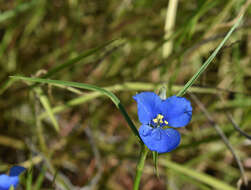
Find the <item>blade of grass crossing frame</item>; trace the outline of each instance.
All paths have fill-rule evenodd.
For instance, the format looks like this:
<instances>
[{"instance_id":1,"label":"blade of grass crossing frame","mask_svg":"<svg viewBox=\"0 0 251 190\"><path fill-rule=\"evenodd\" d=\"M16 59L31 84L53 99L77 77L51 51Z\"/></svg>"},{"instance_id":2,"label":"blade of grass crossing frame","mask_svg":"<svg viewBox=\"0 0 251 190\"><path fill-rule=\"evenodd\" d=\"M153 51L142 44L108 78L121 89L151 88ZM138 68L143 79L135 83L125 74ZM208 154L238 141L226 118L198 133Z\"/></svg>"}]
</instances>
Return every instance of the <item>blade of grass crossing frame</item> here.
<instances>
[{"instance_id":1,"label":"blade of grass crossing frame","mask_svg":"<svg viewBox=\"0 0 251 190\"><path fill-rule=\"evenodd\" d=\"M36 87L35 90L35 91L39 97L39 99L40 101L47 113L56 131L59 132L59 126L57 121L53 113L53 111L50 104L49 100L46 95L45 95L40 87Z\"/></svg>"},{"instance_id":2,"label":"blade of grass crossing frame","mask_svg":"<svg viewBox=\"0 0 251 190\"><path fill-rule=\"evenodd\" d=\"M204 183L210 186L214 189L225 190L235 190L237 189L219 180L218 179L201 172L196 171L193 169L191 169L182 165L178 164L166 159L160 159L159 162L160 164L173 170L180 173Z\"/></svg>"},{"instance_id":3,"label":"blade of grass crossing frame","mask_svg":"<svg viewBox=\"0 0 251 190\"><path fill-rule=\"evenodd\" d=\"M85 52L72 59L69 60L64 63L57 66L48 71L49 72L42 77L42 78L46 78L51 76L60 71L77 63L84 58L89 56L97 52L113 42L117 40L112 40L110 41L109 41L95 48L88 50Z\"/></svg>"},{"instance_id":4,"label":"blade of grass crossing frame","mask_svg":"<svg viewBox=\"0 0 251 190\"><path fill-rule=\"evenodd\" d=\"M123 83L118 85L116 84L112 86L106 87L105 89L113 92L114 91L118 92L121 91L125 92L126 91L146 91L158 89L160 85L151 83L134 83L129 82L127 83ZM96 91L97 92L91 92L87 94L74 98L62 105L56 106L53 109L53 113L59 113L68 109L74 106L81 105L79 104L85 103L92 100L93 99L104 96L101 93ZM215 94L217 90L215 89L206 88L194 87L190 87L191 92ZM173 85L172 90L174 91L178 91L183 88L180 86ZM39 118L43 119L43 118L47 117L47 113L46 112L39 114Z\"/></svg>"},{"instance_id":5,"label":"blade of grass crossing frame","mask_svg":"<svg viewBox=\"0 0 251 190\"><path fill-rule=\"evenodd\" d=\"M5 93L5 89L6 90L14 83L13 79L8 79L2 84L0 84L0 96L4 91Z\"/></svg>"},{"instance_id":6,"label":"blade of grass crossing frame","mask_svg":"<svg viewBox=\"0 0 251 190\"><path fill-rule=\"evenodd\" d=\"M66 68L71 66L77 63L83 59L90 56L95 53L99 51L112 43L116 41L121 40L123 43L123 39L116 39L107 42L95 48L87 50L87 51L81 54L76 57L69 60L64 63L57 66L56 66L48 71L42 78L47 78L54 75L55 74ZM0 95L8 89L13 83L12 79L10 79L3 83L4 84L0 86ZM36 86L34 85L30 87L32 88Z\"/></svg>"},{"instance_id":7,"label":"blade of grass crossing frame","mask_svg":"<svg viewBox=\"0 0 251 190\"><path fill-rule=\"evenodd\" d=\"M28 171L28 175L26 179L26 190L32 190L32 185L33 173L33 169L32 168Z\"/></svg>"},{"instance_id":8,"label":"blade of grass crossing frame","mask_svg":"<svg viewBox=\"0 0 251 190\"><path fill-rule=\"evenodd\" d=\"M32 8L35 5L36 1L37 0L35 0L25 3L20 3L20 5L19 5L15 8L11 10L7 11L4 12L0 14L0 23L4 22L9 19L16 16L20 13L27 11L27 10Z\"/></svg>"},{"instance_id":9,"label":"blade of grass crossing frame","mask_svg":"<svg viewBox=\"0 0 251 190\"><path fill-rule=\"evenodd\" d=\"M143 143L140 137L137 129L132 121L128 115L123 105L121 104L119 99L111 92L107 90L94 85L85 84L81 83L65 81L57 80L46 79L40 78L33 78L18 76L13 76L9 77L12 78L16 80L22 80L32 82L34 82L48 84L54 85L52 84L57 84L65 86L75 87L77 88L89 90L93 91L97 91L109 97L113 102L122 114L126 120L134 134L138 137L141 142Z\"/></svg>"},{"instance_id":10,"label":"blade of grass crossing frame","mask_svg":"<svg viewBox=\"0 0 251 190\"><path fill-rule=\"evenodd\" d=\"M52 186L56 186L56 179L58 175L58 168L55 172L54 177L53 175Z\"/></svg>"},{"instance_id":11,"label":"blade of grass crossing frame","mask_svg":"<svg viewBox=\"0 0 251 190\"><path fill-rule=\"evenodd\" d=\"M197 79L206 69L218 53L219 51L223 46L228 39L236 28L238 27L243 17L244 16L240 16L237 21L232 27L225 37L219 45L201 67L186 84L178 93L177 96L183 96L186 92L190 86L192 86Z\"/></svg>"},{"instance_id":12,"label":"blade of grass crossing frame","mask_svg":"<svg viewBox=\"0 0 251 190\"><path fill-rule=\"evenodd\" d=\"M54 84L58 84L64 86L68 86L83 89L94 91L98 91L103 94L104 94L110 98L114 103L117 107L119 105L120 101L113 93L97 86L88 84L81 83L75 82L66 81L58 80L47 79L39 78L28 77L16 76L10 76L10 78L14 78L13 79L26 81L40 83L45 84L49 84L53 85Z\"/></svg>"},{"instance_id":13,"label":"blade of grass crossing frame","mask_svg":"<svg viewBox=\"0 0 251 190\"><path fill-rule=\"evenodd\" d=\"M41 172L40 172L35 184L34 189L35 190L40 190L40 188L42 185L44 178L45 178L46 170L47 169L45 165L42 167L42 168Z\"/></svg>"}]
</instances>

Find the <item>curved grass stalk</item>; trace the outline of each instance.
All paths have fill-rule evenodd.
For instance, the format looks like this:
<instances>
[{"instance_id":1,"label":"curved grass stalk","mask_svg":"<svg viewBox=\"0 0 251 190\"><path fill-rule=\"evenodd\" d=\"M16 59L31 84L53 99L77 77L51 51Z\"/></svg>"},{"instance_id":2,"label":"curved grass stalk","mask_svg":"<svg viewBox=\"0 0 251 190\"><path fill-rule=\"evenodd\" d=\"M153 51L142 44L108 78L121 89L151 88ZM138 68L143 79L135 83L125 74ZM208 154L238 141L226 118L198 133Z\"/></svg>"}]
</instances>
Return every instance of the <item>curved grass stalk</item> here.
<instances>
[{"instance_id":1,"label":"curved grass stalk","mask_svg":"<svg viewBox=\"0 0 251 190\"><path fill-rule=\"evenodd\" d=\"M25 81L32 82L47 84L54 84L72 87L89 90L92 91L97 91L109 97L120 111L126 120L134 134L138 137L141 142L142 142L137 129L132 121L128 115L124 107L121 103L119 99L111 92L105 89L98 87L94 85L85 84L81 83L65 81L55 80L39 78L33 78L18 76L10 76L15 80L21 80Z\"/></svg>"}]
</instances>

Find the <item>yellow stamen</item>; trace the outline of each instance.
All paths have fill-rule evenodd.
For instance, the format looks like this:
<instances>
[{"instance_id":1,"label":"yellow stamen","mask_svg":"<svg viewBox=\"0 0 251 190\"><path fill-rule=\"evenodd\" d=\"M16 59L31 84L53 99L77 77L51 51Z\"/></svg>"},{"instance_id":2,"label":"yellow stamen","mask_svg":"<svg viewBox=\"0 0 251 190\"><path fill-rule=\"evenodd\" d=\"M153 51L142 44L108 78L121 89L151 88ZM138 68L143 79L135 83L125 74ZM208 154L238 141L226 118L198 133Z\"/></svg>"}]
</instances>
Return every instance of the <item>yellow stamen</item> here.
<instances>
[{"instance_id":1,"label":"yellow stamen","mask_svg":"<svg viewBox=\"0 0 251 190\"><path fill-rule=\"evenodd\" d=\"M157 116L158 119L162 120L164 117L163 115L159 114Z\"/></svg>"},{"instance_id":2,"label":"yellow stamen","mask_svg":"<svg viewBox=\"0 0 251 190\"><path fill-rule=\"evenodd\" d=\"M163 120L164 116L160 114L158 114L156 118L153 119L153 122L157 124L159 123L162 124L163 122ZM165 119L164 123L165 121L165 124L167 124Z\"/></svg>"},{"instance_id":3,"label":"yellow stamen","mask_svg":"<svg viewBox=\"0 0 251 190\"><path fill-rule=\"evenodd\" d=\"M158 119L156 118L152 120L154 121L152 122L157 123L158 121Z\"/></svg>"}]
</instances>

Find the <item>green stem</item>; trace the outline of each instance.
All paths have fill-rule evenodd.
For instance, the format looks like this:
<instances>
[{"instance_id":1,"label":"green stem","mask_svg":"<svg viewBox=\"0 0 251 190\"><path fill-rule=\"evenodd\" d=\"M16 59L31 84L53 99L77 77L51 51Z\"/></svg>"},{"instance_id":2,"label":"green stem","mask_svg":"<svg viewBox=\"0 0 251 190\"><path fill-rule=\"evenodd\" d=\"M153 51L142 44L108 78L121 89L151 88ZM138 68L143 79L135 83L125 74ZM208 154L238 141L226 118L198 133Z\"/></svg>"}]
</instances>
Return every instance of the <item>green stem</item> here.
<instances>
[{"instance_id":1,"label":"green stem","mask_svg":"<svg viewBox=\"0 0 251 190\"><path fill-rule=\"evenodd\" d=\"M134 182L133 190L138 190L139 188L141 178L144 166L145 160L147 156L149 149L143 144L141 144L141 150L139 162L138 161L137 167L136 174Z\"/></svg>"},{"instance_id":2,"label":"green stem","mask_svg":"<svg viewBox=\"0 0 251 190\"><path fill-rule=\"evenodd\" d=\"M129 126L134 133L139 139L142 144L143 142L136 127L127 113L127 112L122 104L119 102L117 106L119 110L122 114L129 125Z\"/></svg>"}]
</instances>

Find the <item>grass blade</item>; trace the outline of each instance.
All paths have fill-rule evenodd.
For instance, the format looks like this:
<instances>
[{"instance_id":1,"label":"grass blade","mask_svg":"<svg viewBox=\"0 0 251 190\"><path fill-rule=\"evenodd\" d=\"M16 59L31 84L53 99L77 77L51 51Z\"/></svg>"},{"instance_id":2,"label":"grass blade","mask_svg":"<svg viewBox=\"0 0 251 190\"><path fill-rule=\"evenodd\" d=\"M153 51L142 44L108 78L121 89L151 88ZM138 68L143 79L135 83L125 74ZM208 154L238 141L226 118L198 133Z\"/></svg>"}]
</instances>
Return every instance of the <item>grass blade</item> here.
<instances>
[{"instance_id":1,"label":"grass blade","mask_svg":"<svg viewBox=\"0 0 251 190\"><path fill-rule=\"evenodd\" d=\"M34 186L34 190L39 190L41 188L44 178L45 178L46 170L47 169L45 165L42 167L41 173L40 171L38 178L37 176L37 178L36 182Z\"/></svg>"},{"instance_id":2,"label":"grass blade","mask_svg":"<svg viewBox=\"0 0 251 190\"><path fill-rule=\"evenodd\" d=\"M8 79L4 82L2 82L4 83L0 85L0 95L4 94L2 93L5 92L5 90L6 90L14 83L13 79Z\"/></svg>"},{"instance_id":3,"label":"grass blade","mask_svg":"<svg viewBox=\"0 0 251 190\"><path fill-rule=\"evenodd\" d=\"M85 84L81 83L65 81L57 80L46 79L40 78L33 78L18 76L12 76L9 78L12 78L16 80L22 80L32 82L42 83L45 84L49 84L53 85L54 84L72 87L89 90L93 91L97 91L109 97L120 111L126 120L134 134L139 138L141 142L142 142L137 129L132 121L128 115L124 107L120 102L120 101L116 96L116 95L109 91L105 89L98 87L94 85Z\"/></svg>"},{"instance_id":4,"label":"grass blade","mask_svg":"<svg viewBox=\"0 0 251 190\"><path fill-rule=\"evenodd\" d=\"M36 1L37 0L33 0L33 1L25 3L23 3L19 5L14 9L7 11L6 11L1 14L0 15L0 23L2 23L11 18L16 16L21 13L27 11L27 10L32 8L35 5Z\"/></svg>"},{"instance_id":5,"label":"grass blade","mask_svg":"<svg viewBox=\"0 0 251 190\"><path fill-rule=\"evenodd\" d=\"M46 97L44 93L43 93L41 88L37 87L36 89L35 87L35 92L38 94L39 98L40 101L47 113L56 131L59 132L59 125L53 113L53 111L51 107L50 103L47 97L47 95Z\"/></svg>"},{"instance_id":6,"label":"grass blade","mask_svg":"<svg viewBox=\"0 0 251 190\"><path fill-rule=\"evenodd\" d=\"M197 79L206 69L218 53L219 51L223 46L228 39L236 28L238 27L243 17L244 16L240 16L236 23L235 23L225 37L219 45L214 51L211 55L205 62L198 71L198 72L194 74L194 75L186 84L178 93L177 96L183 96L186 92L190 86L192 86Z\"/></svg>"},{"instance_id":7,"label":"grass blade","mask_svg":"<svg viewBox=\"0 0 251 190\"><path fill-rule=\"evenodd\" d=\"M89 56L97 52L113 42L117 40L112 40L110 41L109 41L99 46L92 49L90 49L74 58L69 60L64 63L57 66L48 71L49 72L42 77L45 78L46 78L51 76L60 71L77 63L84 58Z\"/></svg>"},{"instance_id":8,"label":"grass blade","mask_svg":"<svg viewBox=\"0 0 251 190\"><path fill-rule=\"evenodd\" d=\"M167 160L160 159L160 164L164 165L164 166L169 168L175 171L183 174L197 180L206 184L209 185L215 189L226 190L235 190L237 189L233 187L213 177L208 175L194 170L175 163L171 161Z\"/></svg>"},{"instance_id":9,"label":"grass blade","mask_svg":"<svg viewBox=\"0 0 251 190\"><path fill-rule=\"evenodd\" d=\"M87 57L88 57L104 48L110 44L114 42L119 40L120 39L116 39L107 42L99 46L92 49L90 49L74 58L71 59L67 61L62 64L56 66L48 71L42 78L46 78L50 77L64 69L78 63L78 62ZM13 83L12 79L9 79L0 86L0 95L4 93ZM31 88L33 88L37 85L32 85ZM123 43L123 40L122 41Z\"/></svg>"},{"instance_id":10,"label":"grass blade","mask_svg":"<svg viewBox=\"0 0 251 190\"><path fill-rule=\"evenodd\" d=\"M104 88L112 92L117 91L115 92L126 91L151 91L159 88L163 85L159 84L148 83L130 82L125 82L127 83L117 84L112 86L106 87ZM68 109L75 106L88 102L96 98L101 97L104 95L102 93L95 91L97 92L91 92L82 96L77 97L70 100L64 104L62 105L57 106L53 108L53 113L59 113ZM189 90L190 92L199 93L203 93L216 94L218 90L211 88L210 88L190 87ZM178 91L183 88L180 86L174 85L172 88L173 91ZM49 115L45 112L39 115L39 119L43 119Z\"/></svg>"},{"instance_id":11,"label":"grass blade","mask_svg":"<svg viewBox=\"0 0 251 190\"><path fill-rule=\"evenodd\" d=\"M26 179L26 190L32 190L32 185L33 173L33 169L32 168L28 171L28 175Z\"/></svg>"}]
</instances>

